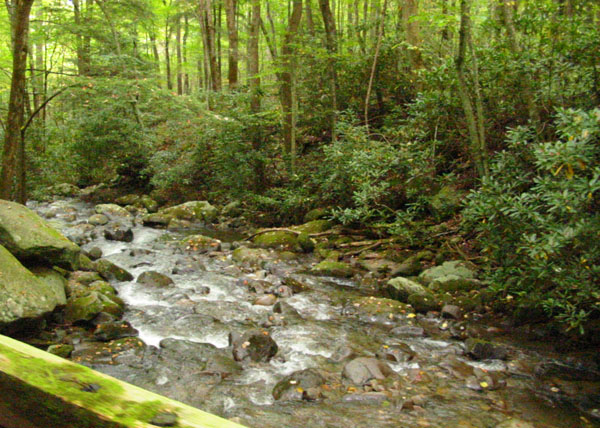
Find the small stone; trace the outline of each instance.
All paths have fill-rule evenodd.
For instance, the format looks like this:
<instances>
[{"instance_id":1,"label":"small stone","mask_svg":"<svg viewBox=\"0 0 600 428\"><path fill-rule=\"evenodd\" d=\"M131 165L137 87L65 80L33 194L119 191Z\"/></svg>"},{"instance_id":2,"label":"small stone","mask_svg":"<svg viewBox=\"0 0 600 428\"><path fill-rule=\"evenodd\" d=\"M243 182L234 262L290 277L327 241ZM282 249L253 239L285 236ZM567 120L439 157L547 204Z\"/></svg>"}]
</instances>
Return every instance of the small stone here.
<instances>
[{"instance_id":1,"label":"small stone","mask_svg":"<svg viewBox=\"0 0 600 428\"><path fill-rule=\"evenodd\" d=\"M461 308L455 305L444 305L442 309L441 313L444 318L449 318L459 320L462 316L462 312Z\"/></svg>"},{"instance_id":2,"label":"small stone","mask_svg":"<svg viewBox=\"0 0 600 428\"><path fill-rule=\"evenodd\" d=\"M266 294L268 295L261 296L255 300L253 304L255 305L264 306L271 306L275 304L277 300L277 297L273 294Z\"/></svg>"}]
</instances>

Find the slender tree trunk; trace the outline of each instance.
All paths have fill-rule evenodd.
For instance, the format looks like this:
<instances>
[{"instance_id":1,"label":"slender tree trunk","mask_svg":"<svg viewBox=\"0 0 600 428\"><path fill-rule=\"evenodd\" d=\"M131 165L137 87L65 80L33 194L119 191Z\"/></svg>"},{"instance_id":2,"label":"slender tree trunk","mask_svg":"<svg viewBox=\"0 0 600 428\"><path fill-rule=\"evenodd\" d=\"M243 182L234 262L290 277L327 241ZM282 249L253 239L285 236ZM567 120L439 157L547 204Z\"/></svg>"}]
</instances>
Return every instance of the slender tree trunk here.
<instances>
[{"instance_id":1,"label":"slender tree trunk","mask_svg":"<svg viewBox=\"0 0 600 428\"><path fill-rule=\"evenodd\" d=\"M369 79L365 101L364 112L365 124L368 135L369 129L369 109L370 101L372 90L374 80L377 73L377 64L381 46L385 24L385 20L387 9L387 0L384 0L383 10L378 30L376 46L373 62Z\"/></svg>"},{"instance_id":2,"label":"slender tree trunk","mask_svg":"<svg viewBox=\"0 0 600 428\"><path fill-rule=\"evenodd\" d=\"M183 69L182 46L181 16L179 15L175 17L176 33L176 48L177 70L177 94L181 96L183 93Z\"/></svg>"},{"instance_id":3,"label":"slender tree trunk","mask_svg":"<svg viewBox=\"0 0 600 428\"><path fill-rule=\"evenodd\" d=\"M285 153L290 155L291 159L295 158L295 153L292 153L293 137L293 116L292 112L293 102L292 90L293 82L293 71L295 51L293 44L301 21L302 13L302 0L293 0L293 8L289 19L287 28L282 47L282 66L283 70L281 76L280 98L283 112L283 123L284 145Z\"/></svg>"},{"instance_id":4,"label":"slender tree trunk","mask_svg":"<svg viewBox=\"0 0 600 428\"><path fill-rule=\"evenodd\" d=\"M337 108L337 62L336 58L337 52L337 33L335 23L332 12L330 7L329 0L319 0L319 4L324 24L326 36L326 43L329 56L328 62L329 66L332 108L331 117L331 129L332 141L336 140L336 135Z\"/></svg>"},{"instance_id":5,"label":"slender tree trunk","mask_svg":"<svg viewBox=\"0 0 600 428\"><path fill-rule=\"evenodd\" d=\"M238 39L238 28L236 16L237 6L237 0L225 0L226 21L227 23L229 45L228 58L228 81L230 90L234 90L238 85L238 60L239 56Z\"/></svg>"},{"instance_id":6,"label":"slender tree trunk","mask_svg":"<svg viewBox=\"0 0 600 428\"><path fill-rule=\"evenodd\" d=\"M21 203L26 203L26 177L24 137L22 130L24 123L24 109L28 47L29 16L34 0L15 0L10 4L9 15L12 11L11 22L11 32L13 40L12 46L13 60L10 95L9 100L2 164L0 188L0 199L15 200Z\"/></svg>"},{"instance_id":7,"label":"slender tree trunk","mask_svg":"<svg viewBox=\"0 0 600 428\"><path fill-rule=\"evenodd\" d=\"M413 82L417 92L421 89L420 81L418 73L423 67L423 62L421 52L421 42L419 24L414 18L418 15L418 0L404 0L404 6L402 9L402 13L405 29L407 42L410 46L408 53L411 66L412 82Z\"/></svg>"},{"instance_id":8,"label":"slender tree trunk","mask_svg":"<svg viewBox=\"0 0 600 428\"><path fill-rule=\"evenodd\" d=\"M159 87L163 87L162 86L160 82L160 58L157 44L156 37L154 33L150 33L149 35L151 46L152 51L154 59L154 67L157 79L158 77L159 79Z\"/></svg>"},{"instance_id":9,"label":"slender tree trunk","mask_svg":"<svg viewBox=\"0 0 600 428\"><path fill-rule=\"evenodd\" d=\"M166 20L165 33L165 62L166 70L167 88L170 92L173 88L171 65L170 45L171 35L172 30L169 22L169 16Z\"/></svg>"},{"instance_id":10,"label":"slender tree trunk","mask_svg":"<svg viewBox=\"0 0 600 428\"><path fill-rule=\"evenodd\" d=\"M113 41L117 55L120 56L122 55L122 50L119 38L119 35L114 22L111 15L106 7L105 0L95 0L103 14L109 26L111 33L113 37Z\"/></svg>"},{"instance_id":11,"label":"slender tree trunk","mask_svg":"<svg viewBox=\"0 0 600 428\"><path fill-rule=\"evenodd\" d=\"M512 11L508 0L501 0L501 4L503 11L504 24L505 24L510 45L513 55L518 58L521 53L521 48L518 41L516 29L512 17ZM536 123L540 123L540 118L539 111L536 105L535 97L530 76L523 72L520 79L527 108L530 120Z\"/></svg>"},{"instance_id":12,"label":"slender tree trunk","mask_svg":"<svg viewBox=\"0 0 600 428\"><path fill-rule=\"evenodd\" d=\"M481 140L481 135L478 129L474 108L468 92L467 79L465 69L466 48L469 42L470 34L470 0L461 0L461 17L459 35L459 45L455 63L457 72L459 88L459 94L465 115L468 129L470 142L469 149L478 174L482 178L488 175L488 166L486 160L487 149L485 140Z\"/></svg>"},{"instance_id":13,"label":"slender tree trunk","mask_svg":"<svg viewBox=\"0 0 600 428\"><path fill-rule=\"evenodd\" d=\"M184 16L184 23L183 46L183 55L184 69L183 73L184 85L184 93L188 95L191 93L190 84L188 61L188 50L187 45L189 34L189 19L187 13Z\"/></svg>"},{"instance_id":14,"label":"slender tree trunk","mask_svg":"<svg viewBox=\"0 0 600 428\"><path fill-rule=\"evenodd\" d=\"M315 36L315 29L313 16L312 9L312 0L306 0L305 3L305 9L307 28L309 34L313 37Z\"/></svg>"},{"instance_id":15,"label":"slender tree trunk","mask_svg":"<svg viewBox=\"0 0 600 428\"><path fill-rule=\"evenodd\" d=\"M259 44L261 16L261 0L251 0L251 9L250 28L248 46L248 74L250 90L250 108L252 113L256 115L261 111L261 103L259 51ZM265 179L264 162L259 154L262 149L262 132L257 120L255 119L250 129L250 133L252 140L252 147L256 155L253 160L254 178L254 187L255 191L260 192L265 188Z\"/></svg>"}]
</instances>

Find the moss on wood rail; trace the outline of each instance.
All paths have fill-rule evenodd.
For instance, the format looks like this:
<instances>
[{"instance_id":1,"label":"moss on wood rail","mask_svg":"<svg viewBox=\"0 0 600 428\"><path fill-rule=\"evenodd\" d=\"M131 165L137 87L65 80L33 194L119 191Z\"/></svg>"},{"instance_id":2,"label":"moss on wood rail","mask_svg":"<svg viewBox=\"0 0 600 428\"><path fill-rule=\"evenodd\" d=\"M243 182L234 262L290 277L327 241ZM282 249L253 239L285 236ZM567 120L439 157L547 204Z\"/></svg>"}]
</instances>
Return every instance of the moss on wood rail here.
<instances>
[{"instance_id":1,"label":"moss on wood rail","mask_svg":"<svg viewBox=\"0 0 600 428\"><path fill-rule=\"evenodd\" d=\"M50 427L73 428L150 428L161 424L157 420L159 416L176 415L176 423L161 426L173 426L183 428L244 428L238 424L126 383L83 366L78 365L7 337L0 335L0 426L25 428Z\"/></svg>"}]
</instances>

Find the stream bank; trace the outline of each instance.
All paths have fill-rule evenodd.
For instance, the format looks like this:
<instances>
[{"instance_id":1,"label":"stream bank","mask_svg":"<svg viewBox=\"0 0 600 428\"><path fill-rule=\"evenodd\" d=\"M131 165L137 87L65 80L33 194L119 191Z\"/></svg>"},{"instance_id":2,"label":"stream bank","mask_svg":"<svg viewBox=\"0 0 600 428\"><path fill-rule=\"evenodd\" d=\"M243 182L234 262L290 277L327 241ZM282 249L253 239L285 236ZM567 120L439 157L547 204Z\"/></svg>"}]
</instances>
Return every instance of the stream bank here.
<instances>
[{"instance_id":1,"label":"stream bank","mask_svg":"<svg viewBox=\"0 0 600 428\"><path fill-rule=\"evenodd\" d=\"M267 427L358 427L369 426L560 427L593 426L598 413L598 368L586 355L562 355L550 346L541 349L536 342L524 341L470 313L460 313L437 302L428 311L426 298L407 303L381 296L377 271L362 276L357 265L340 263L332 249L316 246L313 253L295 253L262 248L239 242L241 235L208 228L186 219L166 230L144 226L143 215L127 215L114 207L112 212L73 199L31 205L91 255L95 252L132 275L110 280L127 308L111 332L99 330L97 319L60 325L44 340L72 347L70 359L126 381L247 425ZM319 256L328 251L325 264ZM403 301L411 296L395 296Z\"/></svg>"}]
</instances>

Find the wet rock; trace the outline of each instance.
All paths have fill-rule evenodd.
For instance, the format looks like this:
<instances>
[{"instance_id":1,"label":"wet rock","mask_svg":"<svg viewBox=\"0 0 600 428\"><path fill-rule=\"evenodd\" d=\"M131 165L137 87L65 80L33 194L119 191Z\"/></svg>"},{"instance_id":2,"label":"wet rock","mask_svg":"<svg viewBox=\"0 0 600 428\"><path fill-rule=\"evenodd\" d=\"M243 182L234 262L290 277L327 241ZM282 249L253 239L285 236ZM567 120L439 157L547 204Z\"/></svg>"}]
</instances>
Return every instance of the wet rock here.
<instances>
[{"instance_id":1,"label":"wet rock","mask_svg":"<svg viewBox=\"0 0 600 428\"><path fill-rule=\"evenodd\" d=\"M290 287L283 285L282 285L275 287L273 290L273 292L276 296L285 298L290 297L292 297L294 293Z\"/></svg>"},{"instance_id":2,"label":"wet rock","mask_svg":"<svg viewBox=\"0 0 600 428\"><path fill-rule=\"evenodd\" d=\"M277 313L272 313L267 316L265 320L261 323L261 327L268 328L274 327L277 326L279 327L288 325L288 321L285 316L282 315Z\"/></svg>"},{"instance_id":3,"label":"wet rock","mask_svg":"<svg viewBox=\"0 0 600 428\"><path fill-rule=\"evenodd\" d=\"M429 288L432 290L443 293L451 293L459 291L464 291L466 292L481 289L484 285L482 282L476 279L468 278L463 278L456 275L447 275L445 276L436 278L429 284Z\"/></svg>"},{"instance_id":4,"label":"wet rock","mask_svg":"<svg viewBox=\"0 0 600 428\"><path fill-rule=\"evenodd\" d=\"M183 204L161 210L159 214L172 218L176 218L193 221L200 221L206 223L212 223L217 219L218 213L218 209L206 201L190 201Z\"/></svg>"},{"instance_id":5,"label":"wet rock","mask_svg":"<svg viewBox=\"0 0 600 428\"><path fill-rule=\"evenodd\" d=\"M241 263L245 263L251 265L260 265L264 261L268 259L269 255L268 251L261 249L252 249L245 247L239 247L233 251L232 255L232 259L236 262Z\"/></svg>"},{"instance_id":6,"label":"wet rock","mask_svg":"<svg viewBox=\"0 0 600 428\"><path fill-rule=\"evenodd\" d=\"M250 360L256 362L267 362L277 354L278 348L276 343L266 331L251 331L232 339L233 356L236 361L241 361Z\"/></svg>"},{"instance_id":7,"label":"wet rock","mask_svg":"<svg viewBox=\"0 0 600 428\"><path fill-rule=\"evenodd\" d=\"M279 314L283 315L286 319L291 320L296 320L294 321L302 320L301 316L296 309L287 303L279 301L274 304L272 309L273 313Z\"/></svg>"},{"instance_id":8,"label":"wet rock","mask_svg":"<svg viewBox=\"0 0 600 428\"><path fill-rule=\"evenodd\" d=\"M166 287L174 284L174 281L168 276L158 272L154 271L146 271L139 275L136 282L149 286L154 287Z\"/></svg>"},{"instance_id":9,"label":"wet rock","mask_svg":"<svg viewBox=\"0 0 600 428\"><path fill-rule=\"evenodd\" d=\"M295 372L278 382L273 389L272 394L275 400L288 401L313 401L320 396L318 389L325 383L325 379L316 369L307 369ZM310 390L312 393L308 394Z\"/></svg>"},{"instance_id":10,"label":"wet rock","mask_svg":"<svg viewBox=\"0 0 600 428\"><path fill-rule=\"evenodd\" d=\"M221 211L221 214L226 217L237 217L242 214L243 209L240 201L232 201L223 207Z\"/></svg>"},{"instance_id":11,"label":"wet rock","mask_svg":"<svg viewBox=\"0 0 600 428\"><path fill-rule=\"evenodd\" d=\"M34 267L29 270L39 279L46 284L49 290L51 290L54 296L57 306L61 306L65 305L67 301L66 290L67 280L59 273L56 270L43 267Z\"/></svg>"},{"instance_id":12,"label":"wet rock","mask_svg":"<svg viewBox=\"0 0 600 428\"><path fill-rule=\"evenodd\" d=\"M172 217L159 213L152 213L154 214L149 214L143 217L142 220L143 225L149 227L167 227L171 221Z\"/></svg>"},{"instance_id":13,"label":"wet rock","mask_svg":"<svg viewBox=\"0 0 600 428\"><path fill-rule=\"evenodd\" d=\"M124 218L128 219L132 218L131 213L124 208L118 205L114 204L100 204L95 206L95 212L98 214L102 214L112 219L117 218Z\"/></svg>"},{"instance_id":14,"label":"wet rock","mask_svg":"<svg viewBox=\"0 0 600 428\"><path fill-rule=\"evenodd\" d=\"M392 298L400 301L405 303L408 302L408 297L413 294L427 296L431 293L420 284L403 277L398 277L392 279L388 281L385 289L388 295Z\"/></svg>"},{"instance_id":15,"label":"wet rock","mask_svg":"<svg viewBox=\"0 0 600 428\"><path fill-rule=\"evenodd\" d=\"M22 262L39 263L50 266L59 266L63 268L73 270L78 268L80 248L66 238L35 213L22 205L12 202L0 200L0 243L17 259Z\"/></svg>"},{"instance_id":16,"label":"wet rock","mask_svg":"<svg viewBox=\"0 0 600 428\"><path fill-rule=\"evenodd\" d=\"M394 265L390 272L390 276L394 278L400 276L405 277L418 275L422 271L422 267L421 258L417 255L408 258L401 263Z\"/></svg>"},{"instance_id":17,"label":"wet rock","mask_svg":"<svg viewBox=\"0 0 600 428\"><path fill-rule=\"evenodd\" d=\"M396 327L391 330L389 334L400 337L425 337L425 331L422 327L416 326L406 325L404 326Z\"/></svg>"},{"instance_id":18,"label":"wet rock","mask_svg":"<svg viewBox=\"0 0 600 428\"><path fill-rule=\"evenodd\" d=\"M85 271L93 271L94 269L94 265L92 260L84 254L80 252L79 259L79 269Z\"/></svg>"},{"instance_id":19,"label":"wet rock","mask_svg":"<svg viewBox=\"0 0 600 428\"><path fill-rule=\"evenodd\" d=\"M481 339L470 338L466 340L465 345L466 353L475 360L497 359L504 360L508 358L508 350L505 346L486 341Z\"/></svg>"},{"instance_id":20,"label":"wet rock","mask_svg":"<svg viewBox=\"0 0 600 428\"><path fill-rule=\"evenodd\" d=\"M103 256L103 254L102 250L98 247L92 247L87 253L88 257L93 261L95 261L99 259Z\"/></svg>"},{"instance_id":21,"label":"wet rock","mask_svg":"<svg viewBox=\"0 0 600 428\"><path fill-rule=\"evenodd\" d=\"M397 263L390 260L379 258L366 258L359 261L358 264L361 268L366 270L374 274L384 274L390 272L397 267Z\"/></svg>"},{"instance_id":22,"label":"wet rock","mask_svg":"<svg viewBox=\"0 0 600 428\"><path fill-rule=\"evenodd\" d=\"M301 278L294 276L287 276L283 278L282 283L287 286L290 287L293 293L299 293L310 290L310 286Z\"/></svg>"},{"instance_id":23,"label":"wet rock","mask_svg":"<svg viewBox=\"0 0 600 428\"><path fill-rule=\"evenodd\" d=\"M357 357L356 352L350 347L346 345L342 345L336 349L330 358L333 361L337 363L345 361Z\"/></svg>"},{"instance_id":24,"label":"wet rock","mask_svg":"<svg viewBox=\"0 0 600 428\"><path fill-rule=\"evenodd\" d=\"M195 252L204 253L211 251L221 251L221 241L216 239L201 235L193 235L187 237L180 242L180 247L186 250Z\"/></svg>"},{"instance_id":25,"label":"wet rock","mask_svg":"<svg viewBox=\"0 0 600 428\"><path fill-rule=\"evenodd\" d=\"M566 363L558 361L544 361L537 364L534 369L535 375L540 378L556 378L569 381L579 381L600 382L600 371L596 364L592 362L581 361L573 364Z\"/></svg>"},{"instance_id":26,"label":"wet rock","mask_svg":"<svg viewBox=\"0 0 600 428\"><path fill-rule=\"evenodd\" d=\"M368 392L364 393L344 395L343 400L344 402L359 403L363 403L371 405L376 404L380 405L384 402L389 400L389 396L382 392Z\"/></svg>"},{"instance_id":27,"label":"wet rock","mask_svg":"<svg viewBox=\"0 0 600 428\"><path fill-rule=\"evenodd\" d=\"M130 281L135 278L129 272L106 259L100 259L94 262L94 268L105 280Z\"/></svg>"},{"instance_id":28,"label":"wet rock","mask_svg":"<svg viewBox=\"0 0 600 428\"><path fill-rule=\"evenodd\" d=\"M447 318L453 319L457 320L462 319L462 312L461 308L455 305L443 305L441 313L442 317Z\"/></svg>"},{"instance_id":29,"label":"wet rock","mask_svg":"<svg viewBox=\"0 0 600 428\"><path fill-rule=\"evenodd\" d=\"M424 271L419 275L419 279L428 285L435 280L441 278L451 275L463 279L475 279L475 272L469 268L465 262L459 261L448 261L439 266L433 267Z\"/></svg>"},{"instance_id":30,"label":"wet rock","mask_svg":"<svg viewBox=\"0 0 600 428\"><path fill-rule=\"evenodd\" d=\"M266 306L270 306L274 305L277 301L277 297L273 294L267 294L257 298L253 303L253 305Z\"/></svg>"},{"instance_id":31,"label":"wet rock","mask_svg":"<svg viewBox=\"0 0 600 428\"><path fill-rule=\"evenodd\" d=\"M172 231L176 231L178 230L191 228L192 224L192 222L188 220L176 218L171 218L168 223L167 228L167 230Z\"/></svg>"},{"instance_id":32,"label":"wet rock","mask_svg":"<svg viewBox=\"0 0 600 428\"><path fill-rule=\"evenodd\" d=\"M407 300L409 304L413 307L416 312L422 313L426 313L430 311L439 311L441 307L441 303L434 295L429 293L424 295L418 294L411 294Z\"/></svg>"},{"instance_id":33,"label":"wet rock","mask_svg":"<svg viewBox=\"0 0 600 428\"><path fill-rule=\"evenodd\" d=\"M383 380L390 376L394 375L395 373L386 363L374 358L359 357L353 360L345 365L341 376L356 385L363 386L373 379Z\"/></svg>"},{"instance_id":34,"label":"wet rock","mask_svg":"<svg viewBox=\"0 0 600 428\"><path fill-rule=\"evenodd\" d=\"M109 223L109 219L106 215L102 214L95 214L88 218L88 223L95 226L101 226L105 225Z\"/></svg>"},{"instance_id":35,"label":"wet rock","mask_svg":"<svg viewBox=\"0 0 600 428\"><path fill-rule=\"evenodd\" d=\"M314 251L317 242L306 233L300 233L297 238L298 245L299 245L303 252L308 253Z\"/></svg>"},{"instance_id":36,"label":"wet rock","mask_svg":"<svg viewBox=\"0 0 600 428\"><path fill-rule=\"evenodd\" d=\"M158 211L159 207L158 203L148 195L142 195L140 199L140 202L143 207L144 208L150 213L155 213Z\"/></svg>"},{"instance_id":37,"label":"wet rock","mask_svg":"<svg viewBox=\"0 0 600 428\"><path fill-rule=\"evenodd\" d=\"M133 328L126 320L121 322L110 322L99 324L94 331L93 335L95 339L99 341L106 342L113 340L129 337L133 337L138 336L139 333L137 329Z\"/></svg>"},{"instance_id":38,"label":"wet rock","mask_svg":"<svg viewBox=\"0 0 600 428\"><path fill-rule=\"evenodd\" d=\"M72 345L64 344L55 344L57 345L53 345L49 346L46 352L66 359L70 357L72 352L73 352L74 348Z\"/></svg>"},{"instance_id":39,"label":"wet rock","mask_svg":"<svg viewBox=\"0 0 600 428\"><path fill-rule=\"evenodd\" d=\"M343 262L339 262L328 260L324 260L318 264L313 267L310 272L311 274L321 276L327 276L343 278L348 278L352 277L354 273L354 269L348 264Z\"/></svg>"},{"instance_id":40,"label":"wet rock","mask_svg":"<svg viewBox=\"0 0 600 428\"><path fill-rule=\"evenodd\" d=\"M94 226L90 224L84 223L76 225L67 232L68 239L78 245L83 245L89 242L97 237L96 231Z\"/></svg>"},{"instance_id":41,"label":"wet rock","mask_svg":"<svg viewBox=\"0 0 600 428\"><path fill-rule=\"evenodd\" d=\"M129 205L136 205L140 204L140 196L135 194L130 194L119 197L115 201L115 203L121 206L125 207Z\"/></svg>"},{"instance_id":42,"label":"wet rock","mask_svg":"<svg viewBox=\"0 0 600 428\"><path fill-rule=\"evenodd\" d=\"M104 231L104 235L105 239L114 241L127 242L132 242L134 237L132 229L128 227L126 227L119 223L114 223L109 225L108 225Z\"/></svg>"},{"instance_id":43,"label":"wet rock","mask_svg":"<svg viewBox=\"0 0 600 428\"><path fill-rule=\"evenodd\" d=\"M383 345L378 352L377 350L376 356L378 359L393 362L406 362L410 361L415 357L416 353L411 349L409 345L402 343L404 344L390 345Z\"/></svg>"}]
</instances>

